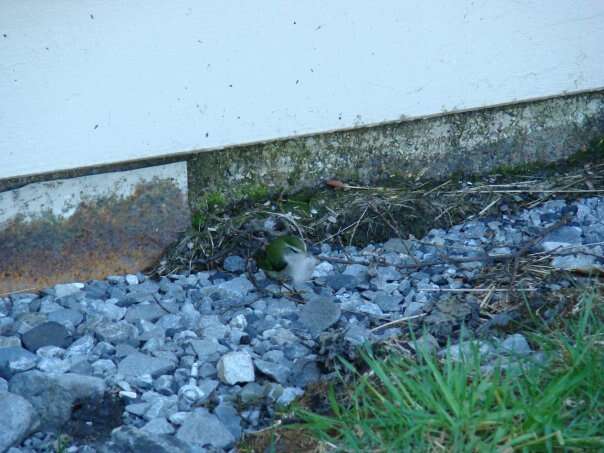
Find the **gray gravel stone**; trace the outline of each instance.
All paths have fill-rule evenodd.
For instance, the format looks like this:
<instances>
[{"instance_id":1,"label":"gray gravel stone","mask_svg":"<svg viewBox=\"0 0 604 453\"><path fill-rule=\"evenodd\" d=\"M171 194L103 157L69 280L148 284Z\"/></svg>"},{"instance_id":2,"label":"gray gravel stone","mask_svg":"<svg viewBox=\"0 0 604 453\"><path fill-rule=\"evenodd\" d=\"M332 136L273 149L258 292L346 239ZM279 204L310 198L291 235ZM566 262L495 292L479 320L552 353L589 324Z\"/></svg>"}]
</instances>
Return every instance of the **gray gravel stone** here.
<instances>
[{"instance_id":1,"label":"gray gravel stone","mask_svg":"<svg viewBox=\"0 0 604 453\"><path fill-rule=\"evenodd\" d=\"M20 348L22 345L21 340L19 337L15 336L0 336L0 349L3 348L15 347Z\"/></svg>"},{"instance_id":2,"label":"gray gravel stone","mask_svg":"<svg viewBox=\"0 0 604 453\"><path fill-rule=\"evenodd\" d=\"M392 295L385 293L381 292L376 295L373 301L376 304L384 311L389 312L398 311L400 308L400 304L404 298L402 296L398 296Z\"/></svg>"},{"instance_id":3,"label":"gray gravel stone","mask_svg":"<svg viewBox=\"0 0 604 453\"><path fill-rule=\"evenodd\" d=\"M252 382L255 380L255 375L253 362L251 356L246 352L231 352L222 356L219 361L217 367L218 376L221 381L227 384L232 385L239 383Z\"/></svg>"},{"instance_id":4,"label":"gray gravel stone","mask_svg":"<svg viewBox=\"0 0 604 453\"><path fill-rule=\"evenodd\" d=\"M154 435L173 434L175 431L174 427L163 417L158 417L151 420L140 429L147 433Z\"/></svg>"},{"instance_id":5,"label":"gray gravel stone","mask_svg":"<svg viewBox=\"0 0 604 453\"><path fill-rule=\"evenodd\" d=\"M137 285L139 284L139 280L137 276L132 274L130 274L125 276L125 280L128 285Z\"/></svg>"},{"instance_id":6,"label":"gray gravel stone","mask_svg":"<svg viewBox=\"0 0 604 453\"><path fill-rule=\"evenodd\" d=\"M79 293L84 286L83 284L79 283L69 283L67 284L58 284L54 286L54 292L56 297L60 298L68 296Z\"/></svg>"},{"instance_id":7,"label":"gray gravel stone","mask_svg":"<svg viewBox=\"0 0 604 453\"><path fill-rule=\"evenodd\" d=\"M582 254L579 253L574 255L556 256L551 261L552 266L558 269L574 272L580 272L586 274L591 274L591 273L604 271L604 264L599 262L594 256Z\"/></svg>"},{"instance_id":8,"label":"gray gravel stone","mask_svg":"<svg viewBox=\"0 0 604 453\"><path fill-rule=\"evenodd\" d=\"M174 362L162 358L158 358L136 352L129 355L119 362L118 367L118 373L127 378L131 378L147 374L154 377L171 372L176 368Z\"/></svg>"},{"instance_id":9,"label":"gray gravel stone","mask_svg":"<svg viewBox=\"0 0 604 453\"><path fill-rule=\"evenodd\" d=\"M337 291L343 288L348 289L354 289L358 283L357 277L347 274L332 274L326 277L326 282L333 290Z\"/></svg>"},{"instance_id":10,"label":"gray gravel stone","mask_svg":"<svg viewBox=\"0 0 604 453\"><path fill-rule=\"evenodd\" d=\"M226 271L231 272L241 272L245 271L246 267L246 261L241 256L232 255L227 257L224 261L223 266Z\"/></svg>"},{"instance_id":11,"label":"gray gravel stone","mask_svg":"<svg viewBox=\"0 0 604 453\"><path fill-rule=\"evenodd\" d=\"M576 226L563 226L548 234L541 243L542 246L545 251L549 251L561 247L566 247L572 245L580 245L582 242L582 229Z\"/></svg>"},{"instance_id":12,"label":"gray gravel stone","mask_svg":"<svg viewBox=\"0 0 604 453\"><path fill-rule=\"evenodd\" d=\"M91 315L97 315L101 317L112 321L116 321L120 320L126 315L127 309L123 307L117 305L117 299L109 299L105 301L97 300L91 301L86 305L86 311Z\"/></svg>"},{"instance_id":13,"label":"gray gravel stone","mask_svg":"<svg viewBox=\"0 0 604 453\"><path fill-rule=\"evenodd\" d=\"M195 340L191 340L190 344L200 361L204 362L213 361L217 361L220 357L220 356L228 351L226 347L220 344L217 340L210 338L204 338L206 339Z\"/></svg>"},{"instance_id":14,"label":"gray gravel stone","mask_svg":"<svg viewBox=\"0 0 604 453\"><path fill-rule=\"evenodd\" d=\"M0 394L0 452L5 452L12 446L18 445L32 431L37 427L38 423L37 413L31 403L21 396L11 393L5 392Z\"/></svg>"},{"instance_id":15,"label":"gray gravel stone","mask_svg":"<svg viewBox=\"0 0 604 453\"><path fill-rule=\"evenodd\" d=\"M82 314L78 310L60 308L60 309L48 313L48 320L54 322L61 324L69 330L80 325L84 318Z\"/></svg>"},{"instance_id":16,"label":"gray gravel stone","mask_svg":"<svg viewBox=\"0 0 604 453\"><path fill-rule=\"evenodd\" d=\"M116 452L125 453L200 453L200 450L194 448L189 444L178 439L173 436L152 434L131 426L121 426L112 432L112 439L113 445L108 445L103 453L112 453Z\"/></svg>"},{"instance_id":17,"label":"gray gravel stone","mask_svg":"<svg viewBox=\"0 0 604 453\"><path fill-rule=\"evenodd\" d=\"M402 239L398 238L392 238L385 242L383 246L384 250L387 252L405 253L407 249Z\"/></svg>"},{"instance_id":18,"label":"gray gravel stone","mask_svg":"<svg viewBox=\"0 0 604 453\"><path fill-rule=\"evenodd\" d=\"M241 422L241 418L238 414L236 409L231 405L227 403L222 403L215 407L213 412L216 416L231 433L235 439L239 439L242 433Z\"/></svg>"},{"instance_id":19,"label":"gray gravel stone","mask_svg":"<svg viewBox=\"0 0 604 453\"><path fill-rule=\"evenodd\" d=\"M295 387L285 387L281 396L277 399L277 403L282 406L287 406L297 398L301 396L304 392L301 388Z\"/></svg>"},{"instance_id":20,"label":"gray gravel stone","mask_svg":"<svg viewBox=\"0 0 604 453\"><path fill-rule=\"evenodd\" d=\"M296 387L304 387L309 384L317 382L320 379L321 373L315 360L307 358L303 358L296 361L295 360L290 379L290 383Z\"/></svg>"},{"instance_id":21,"label":"gray gravel stone","mask_svg":"<svg viewBox=\"0 0 604 453\"><path fill-rule=\"evenodd\" d=\"M411 299L411 301L405 303L404 316L414 316L422 313L424 309L425 305L425 303L413 301L413 299Z\"/></svg>"},{"instance_id":22,"label":"gray gravel stone","mask_svg":"<svg viewBox=\"0 0 604 453\"><path fill-rule=\"evenodd\" d=\"M277 382L282 384L286 383L290 374L291 370L291 365L286 362L276 363L264 360L256 359L254 363L257 369L262 373L268 376L273 379Z\"/></svg>"},{"instance_id":23,"label":"gray gravel stone","mask_svg":"<svg viewBox=\"0 0 604 453\"><path fill-rule=\"evenodd\" d=\"M452 360L459 361L463 359L469 359L475 352L481 357L486 356L492 352L492 348L487 342L477 341L466 341L458 344L452 345L440 352L440 355L445 356L449 354Z\"/></svg>"},{"instance_id":24,"label":"gray gravel stone","mask_svg":"<svg viewBox=\"0 0 604 453\"><path fill-rule=\"evenodd\" d=\"M369 277L368 272L368 266L363 265L359 264L351 264L346 266L346 268L343 273L343 275L348 275L354 277L356 281L362 283L367 281Z\"/></svg>"},{"instance_id":25,"label":"gray gravel stone","mask_svg":"<svg viewBox=\"0 0 604 453\"><path fill-rule=\"evenodd\" d=\"M94 330L99 339L115 345L122 343L128 343L137 342L138 333L136 328L131 324L125 321L112 322L108 320L99 323Z\"/></svg>"},{"instance_id":26,"label":"gray gravel stone","mask_svg":"<svg viewBox=\"0 0 604 453\"><path fill-rule=\"evenodd\" d=\"M168 396L174 394L174 390L175 384L173 375L166 375L168 374L159 376L154 382L153 385L155 390L160 394Z\"/></svg>"},{"instance_id":27,"label":"gray gravel stone","mask_svg":"<svg viewBox=\"0 0 604 453\"><path fill-rule=\"evenodd\" d=\"M31 403L39 414L42 429L60 429L70 418L75 402L93 401L101 399L105 393L106 386L103 380L95 377L80 375L71 373L54 375L35 370L16 374L9 382L9 391L21 395Z\"/></svg>"},{"instance_id":28,"label":"gray gravel stone","mask_svg":"<svg viewBox=\"0 0 604 453\"><path fill-rule=\"evenodd\" d=\"M220 420L216 416L205 411L198 410L189 415L184 421L177 432L176 437L181 440L200 447L228 448L235 443L235 437Z\"/></svg>"},{"instance_id":29,"label":"gray gravel stone","mask_svg":"<svg viewBox=\"0 0 604 453\"><path fill-rule=\"evenodd\" d=\"M527 355L533 352L528 343L525 337L521 334L512 334L507 337L501 344L501 348L504 352L515 355Z\"/></svg>"},{"instance_id":30,"label":"gray gravel stone","mask_svg":"<svg viewBox=\"0 0 604 453\"><path fill-rule=\"evenodd\" d=\"M219 288L237 297L242 297L246 295L255 288L253 285L247 278L243 277L238 277L218 285L218 289Z\"/></svg>"},{"instance_id":31,"label":"gray gravel stone","mask_svg":"<svg viewBox=\"0 0 604 453\"><path fill-rule=\"evenodd\" d=\"M13 330L14 324L14 319L8 316L4 317L0 317L0 335L10 335L13 333L14 329Z\"/></svg>"},{"instance_id":32,"label":"gray gravel stone","mask_svg":"<svg viewBox=\"0 0 604 453\"><path fill-rule=\"evenodd\" d=\"M334 266L330 263L325 261L321 261L315 268L312 275L313 278L324 278L331 274L334 270Z\"/></svg>"},{"instance_id":33,"label":"gray gravel stone","mask_svg":"<svg viewBox=\"0 0 604 453\"><path fill-rule=\"evenodd\" d=\"M36 355L23 348L17 347L0 348L0 377L7 379L10 379L14 374L35 368L39 359Z\"/></svg>"},{"instance_id":34,"label":"gray gravel stone","mask_svg":"<svg viewBox=\"0 0 604 453\"><path fill-rule=\"evenodd\" d=\"M142 303L129 307L125 316L125 320L132 323L138 320L143 320L153 322L157 320L167 313L164 309L160 307L157 303L153 302L154 303Z\"/></svg>"},{"instance_id":35,"label":"gray gravel stone","mask_svg":"<svg viewBox=\"0 0 604 453\"><path fill-rule=\"evenodd\" d=\"M370 330L365 327L361 325L356 324L348 327L345 333L344 338L346 341L355 346L359 346L369 341L372 337Z\"/></svg>"},{"instance_id":36,"label":"gray gravel stone","mask_svg":"<svg viewBox=\"0 0 604 453\"><path fill-rule=\"evenodd\" d=\"M392 266L386 267L377 267L377 278L386 282L396 281L401 280L402 276L396 268Z\"/></svg>"},{"instance_id":37,"label":"gray gravel stone","mask_svg":"<svg viewBox=\"0 0 604 453\"><path fill-rule=\"evenodd\" d=\"M323 297L315 297L305 304L300 314L300 321L313 335L317 335L337 322L341 315L341 310L339 305L334 303L332 299Z\"/></svg>"}]
</instances>

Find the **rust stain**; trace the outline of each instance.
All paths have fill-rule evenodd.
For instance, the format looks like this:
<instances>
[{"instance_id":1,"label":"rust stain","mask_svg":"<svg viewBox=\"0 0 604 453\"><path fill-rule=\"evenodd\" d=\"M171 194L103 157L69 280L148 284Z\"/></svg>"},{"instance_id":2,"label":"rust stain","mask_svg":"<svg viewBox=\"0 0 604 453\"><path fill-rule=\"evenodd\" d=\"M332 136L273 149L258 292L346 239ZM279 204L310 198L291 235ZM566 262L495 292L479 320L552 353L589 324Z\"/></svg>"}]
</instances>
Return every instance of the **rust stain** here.
<instances>
[{"instance_id":1,"label":"rust stain","mask_svg":"<svg viewBox=\"0 0 604 453\"><path fill-rule=\"evenodd\" d=\"M127 198L109 197L98 199L91 203L81 204L71 218L63 219L47 213L34 221L26 221L16 218L0 231L0 294L31 288L42 288L62 282L100 279L112 274L139 272L151 266L160 258L166 247L176 240L181 232L190 225L190 213L185 195L171 182L156 179L138 185L133 195Z\"/></svg>"}]
</instances>

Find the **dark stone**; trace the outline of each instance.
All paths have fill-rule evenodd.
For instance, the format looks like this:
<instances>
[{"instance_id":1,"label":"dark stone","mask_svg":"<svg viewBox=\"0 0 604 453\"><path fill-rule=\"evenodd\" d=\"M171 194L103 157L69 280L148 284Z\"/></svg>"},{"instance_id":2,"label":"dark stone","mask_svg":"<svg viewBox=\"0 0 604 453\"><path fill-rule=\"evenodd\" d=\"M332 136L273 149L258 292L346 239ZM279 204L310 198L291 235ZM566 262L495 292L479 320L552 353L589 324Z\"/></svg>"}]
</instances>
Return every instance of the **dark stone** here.
<instances>
[{"instance_id":1,"label":"dark stone","mask_svg":"<svg viewBox=\"0 0 604 453\"><path fill-rule=\"evenodd\" d=\"M325 278L327 284L336 291L337 291L343 288L350 289L354 289L358 282L356 277L351 275L343 274L332 274Z\"/></svg>"},{"instance_id":2,"label":"dark stone","mask_svg":"<svg viewBox=\"0 0 604 453\"><path fill-rule=\"evenodd\" d=\"M22 335L22 342L25 348L33 352L37 351L40 347L47 346L56 346L62 348L67 348L73 341L73 339L65 327L57 322L51 321L39 325L31 329Z\"/></svg>"},{"instance_id":3,"label":"dark stone","mask_svg":"<svg viewBox=\"0 0 604 453\"><path fill-rule=\"evenodd\" d=\"M75 403L70 418L67 422L61 429L63 433L69 435L77 444L88 443L96 443L108 440L113 429L122 425L122 414L124 409L124 405L120 398L116 395L107 393L103 397L96 399L90 399Z\"/></svg>"}]
</instances>

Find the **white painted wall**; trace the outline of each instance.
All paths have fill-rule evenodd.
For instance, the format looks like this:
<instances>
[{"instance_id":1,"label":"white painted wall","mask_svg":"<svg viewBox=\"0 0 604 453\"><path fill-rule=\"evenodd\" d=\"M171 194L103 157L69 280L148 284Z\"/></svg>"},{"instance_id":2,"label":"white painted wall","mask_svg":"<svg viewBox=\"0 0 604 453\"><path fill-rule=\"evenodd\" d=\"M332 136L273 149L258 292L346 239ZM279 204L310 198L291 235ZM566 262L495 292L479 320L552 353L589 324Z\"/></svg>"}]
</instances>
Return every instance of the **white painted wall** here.
<instances>
[{"instance_id":1,"label":"white painted wall","mask_svg":"<svg viewBox=\"0 0 604 453\"><path fill-rule=\"evenodd\" d=\"M446 110L471 108L604 86L604 1L598 0L383 0L379 2L348 0L233 1L223 0L0 0L0 178L86 166L304 134L437 113Z\"/></svg>"}]
</instances>

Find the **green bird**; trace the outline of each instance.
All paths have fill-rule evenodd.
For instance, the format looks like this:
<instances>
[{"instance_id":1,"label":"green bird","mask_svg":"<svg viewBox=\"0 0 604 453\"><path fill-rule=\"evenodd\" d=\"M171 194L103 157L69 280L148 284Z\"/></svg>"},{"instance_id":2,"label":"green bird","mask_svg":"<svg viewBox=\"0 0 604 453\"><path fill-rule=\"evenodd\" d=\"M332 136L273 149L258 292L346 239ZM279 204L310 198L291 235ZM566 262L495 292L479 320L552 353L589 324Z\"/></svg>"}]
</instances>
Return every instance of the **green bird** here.
<instances>
[{"instance_id":1,"label":"green bird","mask_svg":"<svg viewBox=\"0 0 604 453\"><path fill-rule=\"evenodd\" d=\"M266 271L269 276L278 278L282 276L286 276L290 278L294 284L300 284L309 280L317 264L317 259L308 253L304 241L295 236L285 235L277 238L271 241L264 250L259 252L255 257L257 263L260 268Z\"/></svg>"}]
</instances>

